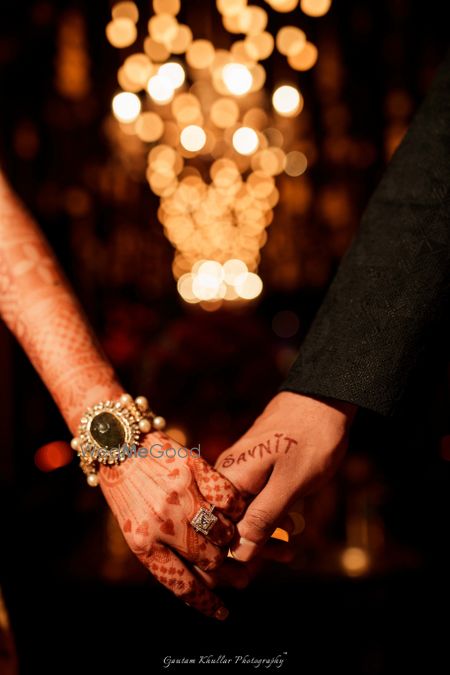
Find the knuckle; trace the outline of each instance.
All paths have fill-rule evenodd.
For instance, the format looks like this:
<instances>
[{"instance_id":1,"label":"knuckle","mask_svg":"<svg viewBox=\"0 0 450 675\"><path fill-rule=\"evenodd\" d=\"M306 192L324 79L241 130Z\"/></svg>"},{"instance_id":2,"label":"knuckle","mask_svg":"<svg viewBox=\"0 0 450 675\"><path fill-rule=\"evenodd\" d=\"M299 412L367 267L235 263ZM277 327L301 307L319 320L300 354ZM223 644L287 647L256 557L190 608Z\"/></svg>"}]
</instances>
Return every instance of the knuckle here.
<instances>
[{"instance_id":1,"label":"knuckle","mask_svg":"<svg viewBox=\"0 0 450 675\"><path fill-rule=\"evenodd\" d=\"M256 508L249 510L245 518L246 524L252 531L258 534L265 535L270 534L273 528L273 525L270 513L263 509Z\"/></svg>"}]
</instances>

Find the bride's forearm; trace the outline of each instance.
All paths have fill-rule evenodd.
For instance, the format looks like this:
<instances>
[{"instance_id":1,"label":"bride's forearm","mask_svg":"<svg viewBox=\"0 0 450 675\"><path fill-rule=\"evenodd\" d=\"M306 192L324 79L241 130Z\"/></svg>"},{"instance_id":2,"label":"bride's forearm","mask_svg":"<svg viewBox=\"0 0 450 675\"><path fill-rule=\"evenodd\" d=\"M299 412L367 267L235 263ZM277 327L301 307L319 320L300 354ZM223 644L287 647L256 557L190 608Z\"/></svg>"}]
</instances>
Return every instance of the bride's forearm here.
<instances>
[{"instance_id":1,"label":"bride's forearm","mask_svg":"<svg viewBox=\"0 0 450 675\"><path fill-rule=\"evenodd\" d=\"M48 244L36 224L15 195L0 171L0 314L22 345L25 351L55 400L71 431L75 432L82 414L86 407L99 400L118 396L123 390L116 378L113 369L101 352L81 308L73 294Z\"/></svg>"}]
</instances>

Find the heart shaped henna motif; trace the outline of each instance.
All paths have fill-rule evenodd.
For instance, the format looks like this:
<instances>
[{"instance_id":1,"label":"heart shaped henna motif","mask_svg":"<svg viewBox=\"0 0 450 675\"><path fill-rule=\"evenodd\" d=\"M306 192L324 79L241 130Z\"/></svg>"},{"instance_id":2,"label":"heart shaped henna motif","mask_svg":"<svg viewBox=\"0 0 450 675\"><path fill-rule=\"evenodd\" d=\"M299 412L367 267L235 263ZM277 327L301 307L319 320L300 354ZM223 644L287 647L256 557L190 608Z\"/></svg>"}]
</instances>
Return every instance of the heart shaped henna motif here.
<instances>
[{"instance_id":1,"label":"heart shaped henna motif","mask_svg":"<svg viewBox=\"0 0 450 675\"><path fill-rule=\"evenodd\" d=\"M164 523L162 523L160 527L160 531L170 536L174 536L175 535L174 524L172 520L171 519L167 519Z\"/></svg>"},{"instance_id":2,"label":"heart shaped henna motif","mask_svg":"<svg viewBox=\"0 0 450 675\"><path fill-rule=\"evenodd\" d=\"M176 491L172 491L167 497L166 499L167 503L174 505L179 505L180 503L179 497L177 492Z\"/></svg>"}]
</instances>

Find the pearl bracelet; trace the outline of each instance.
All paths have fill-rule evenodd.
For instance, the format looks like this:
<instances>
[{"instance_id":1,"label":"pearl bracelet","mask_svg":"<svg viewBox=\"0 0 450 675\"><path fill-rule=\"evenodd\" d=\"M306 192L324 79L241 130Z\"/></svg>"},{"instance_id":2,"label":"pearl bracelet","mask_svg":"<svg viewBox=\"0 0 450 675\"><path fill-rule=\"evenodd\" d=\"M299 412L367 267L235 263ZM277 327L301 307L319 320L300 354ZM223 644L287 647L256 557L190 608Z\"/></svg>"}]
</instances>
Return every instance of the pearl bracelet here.
<instances>
[{"instance_id":1,"label":"pearl bracelet","mask_svg":"<svg viewBox=\"0 0 450 675\"><path fill-rule=\"evenodd\" d=\"M80 460L80 466L87 478L87 483L94 488L99 482L98 470L100 464L112 466L121 464L127 457L127 448L139 443L142 434L150 433L151 429L158 430L164 429L166 423L163 417L155 415L149 408L147 397L139 396L133 400L130 394L122 394L118 401L102 401L87 409L80 421L77 436L72 439L71 446L77 453Z\"/></svg>"}]
</instances>

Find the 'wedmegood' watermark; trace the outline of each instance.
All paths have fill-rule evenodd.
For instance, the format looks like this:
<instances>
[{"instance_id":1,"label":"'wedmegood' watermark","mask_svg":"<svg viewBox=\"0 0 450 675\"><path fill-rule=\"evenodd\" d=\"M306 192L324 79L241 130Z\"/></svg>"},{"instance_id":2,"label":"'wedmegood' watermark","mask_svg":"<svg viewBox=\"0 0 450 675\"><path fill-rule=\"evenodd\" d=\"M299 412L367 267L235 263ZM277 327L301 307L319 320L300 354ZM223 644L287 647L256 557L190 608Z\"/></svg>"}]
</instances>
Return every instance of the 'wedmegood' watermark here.
<instances>
[{"instance_id":1,"label":"'wedmegood' watermark","mask_svg":"<svg viewBox=\"0 0 450 675\"><path fill-rule=\"evenodd\" d=\"M181 459L194 458L199 458L201 455L200 443L198 446L190 448L182 446L175 448L171 447L167 448L165 444L156 443L147 448L141 446L124 444L121 448L101 448L102 455L109 455L114 458L118 453L127 457L135 457L144 458L149 456L158 459L164 456L168 458L173 458L177 457ZM81 449L81 454L84 458L89 457L95 458L100 450L94 446L83 446Z\"/></svg>"}]
</instances>

